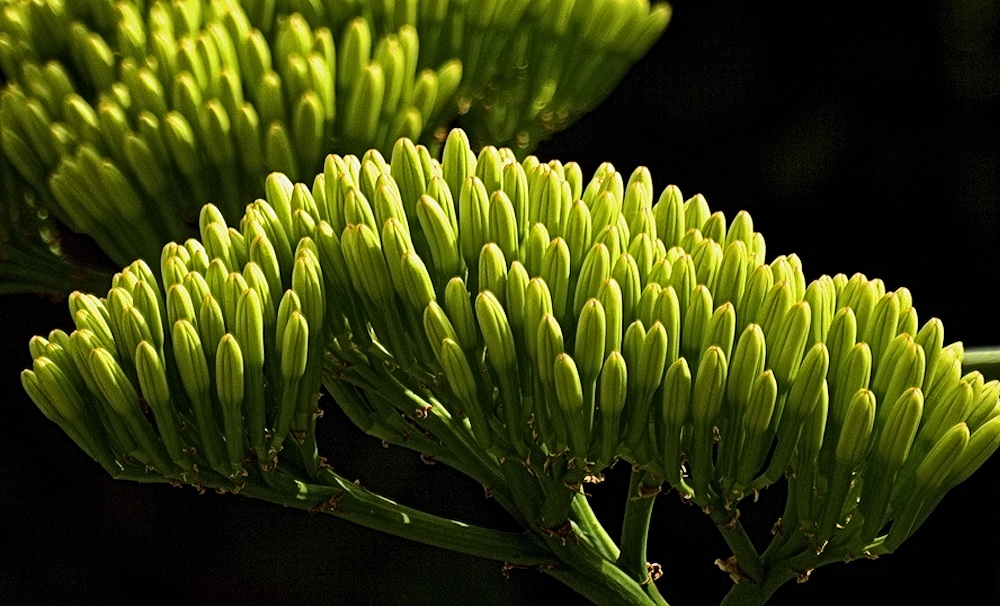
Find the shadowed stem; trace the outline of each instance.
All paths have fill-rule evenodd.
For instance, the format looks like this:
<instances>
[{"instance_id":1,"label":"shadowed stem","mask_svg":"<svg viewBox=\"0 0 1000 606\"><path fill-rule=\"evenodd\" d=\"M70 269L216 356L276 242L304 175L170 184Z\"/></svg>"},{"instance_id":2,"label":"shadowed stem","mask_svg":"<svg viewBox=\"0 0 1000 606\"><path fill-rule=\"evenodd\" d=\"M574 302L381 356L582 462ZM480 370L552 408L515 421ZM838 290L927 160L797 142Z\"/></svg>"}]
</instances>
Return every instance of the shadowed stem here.
<instances>
[{"instance_id":1,"label":"shadowed stem","mask_svg":"<svg viewBox=\"0 0 1000 606\"><path fill-rule=\"evenodd\" d=\"M963 370L966 372L977 370L981 372L987 381L991 380L1000 379L1000 346L991 346L989 347L972 347L964 349Z\"/></svg>"},{"instance_id":2,"label":"shadowed stem","mask_svg":"<svg viewBox=\"0 0 1000 606\"><path fill-rule=\"evenodd\" d=\"M652 579L647 560L647 545L651 515L655 501L655 496L659 491L660 486L647 471L632 470L627 501L623 521L621 544L621 553L618 560L618 566L634 580L642 585L653 602L659 604L666 604Z\"/></svg>"}]
</instances>

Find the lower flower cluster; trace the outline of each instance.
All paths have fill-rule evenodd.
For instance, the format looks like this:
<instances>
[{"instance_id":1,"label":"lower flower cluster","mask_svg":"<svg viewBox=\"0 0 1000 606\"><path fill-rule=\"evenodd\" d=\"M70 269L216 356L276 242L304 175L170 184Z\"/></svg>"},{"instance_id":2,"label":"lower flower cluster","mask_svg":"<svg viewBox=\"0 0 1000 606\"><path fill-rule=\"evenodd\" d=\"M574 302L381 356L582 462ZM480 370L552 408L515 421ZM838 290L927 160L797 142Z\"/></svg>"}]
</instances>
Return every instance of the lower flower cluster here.
<instances>
[{"instance_id":1,"label":"lower flower cluster","mask_svg":"<svg viewBox=\"0 0 1000 606\"><path fill-rule=\"evenodd\" d=\"M729 220L698 195L685 199L675 185L655 194L649 170L637 168L627 179L608 163L586 180L579 166L487 147L474 154L464 131L452 130L439 160L422 146L400 138L388 159L374 149L360 157L331 155L312 183L296 183L279 172L267 177L266 196L251 203L235 227L211 204L200 212L200 238L164 246L158 276L141 260L117 274L106 297L75 293L69 303L77 329L32 340L33 368L22 373L23 385L41 410L114 476L241 490L280 472L308 483L325 472L315 434L322 386L353 422L370 434L453 466L485 485L529 531L552 533L570 522L586 536L579 508L583 485L620 460L632 466L647 496L667 487L700 507L728 532L738 525L739 503L786 477L789 489L780 532L762 555L735 541L737 577L765 585L777 570L808 570L829 562L890 552L915 531L948 490L971 475L1000 445L1000 383L962 369L962 343L945 344L940 320L920 322L909 292L859 274L807 279L795 254L766 259L765 241L744 211Z\"/></svg>"}]
</instances>

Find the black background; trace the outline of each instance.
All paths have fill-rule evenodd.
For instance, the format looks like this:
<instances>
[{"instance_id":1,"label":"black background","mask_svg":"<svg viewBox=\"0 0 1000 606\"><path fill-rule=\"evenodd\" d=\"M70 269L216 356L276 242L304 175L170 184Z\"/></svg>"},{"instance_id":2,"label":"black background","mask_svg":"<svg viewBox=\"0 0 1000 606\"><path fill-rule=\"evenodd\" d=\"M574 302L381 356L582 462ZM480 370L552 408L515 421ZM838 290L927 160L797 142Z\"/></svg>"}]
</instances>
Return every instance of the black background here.
<instances>
[{"instance_id":1,"label":"black background","mask_svg":"<svg viewBox=\"0 0 1000 606\"><path fill-rule=\"evenodd\" d=\"M995 313L1000 209L1000 61L997 1L915 3L905 10L830 4L823 10L756 3L677 1L669 30L601 107L538 149L540 159L577 160L587 173L609 160L626 176L638 165L650 167L657 190L673 182L688 196L699 192L729 217L746 208L767 240L769 256L795 252L802 258L807 276L859 272L883 279L888 288L909 287L922 320L936 315L945 322L947 338L973 346L1000 344L1000 314ZM64 302L26 295L0 297L0 415L0 550L0 597L11 603L89 604L113 597L178 599L190 604L533 604L552 599L575 604L576 595L537 571L514 570L504 579L499 563L453 554L374 532L329 516L312 515L240 497L198 494L193 490L112 481L34 408L19 386L18 371L30 364L27 339L57 327L71 329ZM808 582L780 588L772 604L904 601L949 591L959 603L990 604L1000 602L1000 459L995 457L969 480L952 491L927 522L898 552L879 559L819 568ZM328 410L334 440L329 457L337 471L408 505L492 526L509 527L508 519L476 486L441 466L427 467L407 451L383 449ZM661 591L674 606L717 604L728 588L728 578L711 563L730 554L703 514L661 495L654 516L649 558L664 566ZM624 495L623 474L593 489L595 505L614 533Z\"/></svg>"}]
</instances>

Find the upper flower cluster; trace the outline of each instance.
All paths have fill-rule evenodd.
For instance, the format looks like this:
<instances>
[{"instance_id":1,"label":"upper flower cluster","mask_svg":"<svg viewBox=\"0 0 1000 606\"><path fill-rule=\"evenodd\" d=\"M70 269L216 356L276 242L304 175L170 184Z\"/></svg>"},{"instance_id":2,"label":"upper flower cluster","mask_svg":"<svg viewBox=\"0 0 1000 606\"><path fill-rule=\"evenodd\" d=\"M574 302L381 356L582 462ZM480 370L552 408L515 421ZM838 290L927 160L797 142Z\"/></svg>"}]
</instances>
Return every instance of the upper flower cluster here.
<instances>
[{"instance_id":1,"label":"upper flower cluster","mask_svg":"<svg viewBox=\"0 0 1000 606\"><path fill-rule=\"evenodd\" d=\"M457 117L478 141L514 146L522 156L543 137L562 128L601 101L666 27L670 10L639 1L585 3L504 1L472 6L467 3L397 2L198 1L16 0L0 6L0 69L5 80L0 97L0 145L7 181L21 188L3 202L25 230L1 227L0 242L6 254L18 255L20 237L40 251L62 253L57 235L60 227L89 235L116 264L155 257L164 242L190 237L201 205L212 201L230 222L238 219L244 202L268 173L279 170L295 180L316 173L328 151L362 154L371 147L387 152L400 136L433 145ZM30 273L1 281L30 283Z\"/></svg>"}]
</instances>

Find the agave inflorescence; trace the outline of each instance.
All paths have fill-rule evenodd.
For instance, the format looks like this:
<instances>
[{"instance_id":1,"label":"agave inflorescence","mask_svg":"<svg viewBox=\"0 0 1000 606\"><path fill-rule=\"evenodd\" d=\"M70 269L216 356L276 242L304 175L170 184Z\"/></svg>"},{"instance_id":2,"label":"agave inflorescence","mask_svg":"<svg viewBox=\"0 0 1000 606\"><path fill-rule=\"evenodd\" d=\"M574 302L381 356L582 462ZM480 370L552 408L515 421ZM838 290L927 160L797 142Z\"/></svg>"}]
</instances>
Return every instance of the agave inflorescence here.
<instances>
[{"instance_id":1,"label":"agave inflorescence","mask_svg":"<svg viewBox=\"0 0 1000 606\"><path fill-rule=\"evenodd\" d=\"M238 220L243 202L268 172L279 171L296 180L320 171L326 151L361 154L371 147L386 152L403 136L434 146L457 116L479 141L510 145L523 155L549 134L561 129L600 102L664 29L671 15L665 5L652 8L643 0L598 3L501 1L495 2L300 2L293 0L156 0L144 3L133 0L10 0L0 11L0 68L6 81L0 99L0 148L22 184L33 198L6 197L4 206L17 206L24 228L5 230L2 252L24 270L0 275L0 289L66 293L66 264L51 258L49 265L62 271L44 271L50 252L61 254L58 226L89 236L117 266L138 257L153 258L165 242L192 236L200 206L211 200L230 221ZM35 207L49 215L36 227Z\"/></svg>"},{"instance_id":2,"label":"agave inflorescence","mask_svg":"<svg viewBox=\"0 0 1000 606\"><path fill-rule=\"evenodd\" d=\"M308 185L274 172L266 181L266 199L255 200L233 227L209 204L200 214L201 237L163 247L159 278L140 260L117 274L105 298L75 292L69 300L77 330L32 340L33 368L22 373L23 385L39 407L114 477L212 487L330 513L429 543L545 570L599 603L656 603L661 600L644 558L649 516L657 493L674 492L710 515L734 553L718 564L736 580L727 601L761 604L784 582L827 563L890 553L913 533L948 490L966 478L1000 446L1000 383L963 370L961 343L946 345L940 320L919 323L909 292L857 274L807 280L795 254L766 259L765 241L744 211L729 220L698 195L685 200L674 185L655 195L650 171L639 167L626 179L607 163L586 180L579 166L486 146L475 155L463 130L450 132L439 163L424 146L400 138L387 161L379 152L327 156L323 171ZM516 535L460 524L411 510L360 489L324 465L316 435L321 386L355 424L370 435L448 464L481 483L526 530ZM582 487L619 460L633 466L628 509L620 545L613 542L592 512ZM739 520L739 505L786 477L788 493L781 529L760 553Z\"/></svg>"}]
</instances>

